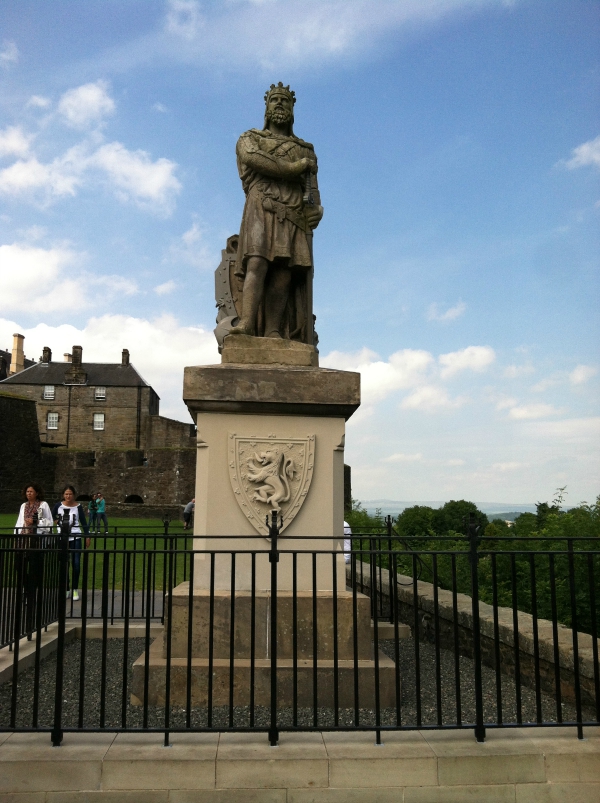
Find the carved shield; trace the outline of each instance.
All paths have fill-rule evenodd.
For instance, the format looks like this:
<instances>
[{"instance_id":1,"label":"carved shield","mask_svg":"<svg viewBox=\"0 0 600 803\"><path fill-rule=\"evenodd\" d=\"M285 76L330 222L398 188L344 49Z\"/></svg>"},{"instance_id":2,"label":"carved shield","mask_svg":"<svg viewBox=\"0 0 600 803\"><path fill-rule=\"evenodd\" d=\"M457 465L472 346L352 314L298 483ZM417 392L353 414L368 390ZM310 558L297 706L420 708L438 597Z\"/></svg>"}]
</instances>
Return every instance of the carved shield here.
<instances>
[{"instance_id":1,"label":"carved shield","mask_svg":"<svg viewBox=\"0 0 600 803\"><path fill-rule=\"evenodd\" d=\"M266 437L244 436L230 432L228 459L230 476L233 492L244 514L260 534L268 535L266 517L271 515L271 510L276 510L283 518L282 532L288 526L298 513L309 491L314 469L315 435L308 435L303 438L279 438L275 433Z\"/></svg>"}]
</instances>

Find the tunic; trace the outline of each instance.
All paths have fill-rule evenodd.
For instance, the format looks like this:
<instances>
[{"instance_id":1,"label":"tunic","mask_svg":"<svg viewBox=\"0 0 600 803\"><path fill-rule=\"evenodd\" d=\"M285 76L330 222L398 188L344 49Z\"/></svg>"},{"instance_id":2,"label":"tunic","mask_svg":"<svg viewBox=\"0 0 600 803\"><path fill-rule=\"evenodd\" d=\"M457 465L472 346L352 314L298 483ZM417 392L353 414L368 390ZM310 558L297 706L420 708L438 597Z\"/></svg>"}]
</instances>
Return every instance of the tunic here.
<instances>
[{"instance_id":1,"label":"tunic","mask_svg":"<svg viewBox=\"0 0 600 803\"><path fill-rule=\"evenodd\" d=\"M240 231L238 251L238 264L244 273L248 256L260 256L271 262L282 259L289 267L311 268L312 263L306 233L309 229L304 216L305 173L296 177L286 170L286 165L305 157L315 159L313 146L293 136L276 136L268 130L250 129L239 138L236 149L238 169L246 198ZM315 174L311 176L311 187L316 204L320 203Z\"/></svg>"}]
</instances>

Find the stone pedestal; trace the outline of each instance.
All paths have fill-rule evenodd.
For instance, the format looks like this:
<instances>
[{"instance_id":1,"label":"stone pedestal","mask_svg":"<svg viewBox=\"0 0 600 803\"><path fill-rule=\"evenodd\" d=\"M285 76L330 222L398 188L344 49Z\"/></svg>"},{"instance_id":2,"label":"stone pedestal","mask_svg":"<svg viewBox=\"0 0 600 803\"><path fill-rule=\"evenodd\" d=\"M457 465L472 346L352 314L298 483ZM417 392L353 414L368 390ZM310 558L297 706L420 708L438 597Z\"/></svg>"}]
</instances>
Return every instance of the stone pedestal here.
<instances>
[{"instance_id":1,"label":"stone pedestal","mask_svg":"<svg viewBox=\"0 0 600 803\"><path fill-rule=\"evenodd\" d=\"M222 364L185 368L183 398L196 421L198 442L194 542L193 588L186 582L174 589L172 599L170 688L172 704L185 704L189 679L192 705L206 706L211 675L213 705L227 705L233 688L234 705L269 705L272 649L270 624L272 584L268 532L265 519L274 508L282 519L277 570L277 681L279 705L291 706L295 695L299 706L313 705L315 690L319 706L334 706L334 676L337 670L339 707L353 707L356 683L361 707L374 705L376 676L371 634L369 598L347 592L343 551L343 511L345 422L360 405L360 374L319 368L315 348L305 344L236 335L225 338ZM152 646L149 657L148 692L150 705L164 703L167 645L159 638ZM381 653L377 672L381 706L392 705L395 698L395 671L393 662ZM143 701L146 659L143 654L134 665L133 701ZM192 662L188 665L188 637L191 641Z\"/></svg>"},{"instance_id":2,"label":"stone pedestal","mask_svg":"<svg viewBox=\"0 0 600 803\"><path fill-rule=\"evenodd\" d=\"M293 476L290 481L291 499L280 503L284 523L279 545L282 550L338 550L338 587L345 587L342 552L345 422L360 404L359 374L297 365L243 365L226 364L186 368L184 378L184 400L197 422L198 455L197 460L194 548L198 550L250 550L265 551L269 549L265 519L272 508L271 504L254 500L263 483L248 480L252 465L259 466L255 457L268 452L285 453L292 462ZM231 589L231 561L226 555L216 555L215 588ZM235 583L237 589L251 589L250 555L237 557ZM332 589L332 556L318 556L318 590ZM193 583L198 589L209 588L209 556L197 555ZM270 571L267 556L257 555L256 589L270 589ZM312 588L311 560L298 557L298 589ZM291 557L283 555L280 562L278 588L292 588ZM240 338L265 342L268 338ZM272 353L281 358L282 351L274 349ZM232 338L225 339L224 353ZM302 536L304 540L294 540L288 536Z\"/></svg>"},{"instance_id":3,"label":"stone pedestal","mask_svg":"<svg viewBox=\"0 0 600 803\"><path fill-rule=\"evenodd\" d=\"M192 640L191 699L194 708L208 704L209 675L212 667L212 705L229 705L231 683L235 706L250 705L252 691L256 706L269 706L271 691L270 679L272 650L269 626L270 592L258 592L253 600L249 592L236 593L233 607L230 593L221 591L214 594L212 616L209 592L194 590L190 604L189 583L184 582L174 590L172 604L171 649L171 704L185 706L187 697L188 667L188 637ZM295 616L293 596L290 591L278 591L277 664L278 707L292 707L295 696L299 708L313 706L315 690L319 707L332 707L335 699L334 678L337 670L339 708L354 708L355 681L358 688L358 701L361 708L374 706L376 677L371 636L370 598L358 593L355 608L352 593L343 589L335 595L325 590L314 595L306 591L297 593ZM165 636L156 640L150 649L148 694L151 705L165 705L166 637L169 621L165 620ZM380 705L387 708L395 704L395 667L392 661L380 651L378 670ZM142 704L144 693L145 654L133 664L132 703ZM313 660L316 629L316 668ZM211 640L213 645L212 660L209 651ZM188 627L191 606L192 626Z\"/></svg>"}]
</instances>

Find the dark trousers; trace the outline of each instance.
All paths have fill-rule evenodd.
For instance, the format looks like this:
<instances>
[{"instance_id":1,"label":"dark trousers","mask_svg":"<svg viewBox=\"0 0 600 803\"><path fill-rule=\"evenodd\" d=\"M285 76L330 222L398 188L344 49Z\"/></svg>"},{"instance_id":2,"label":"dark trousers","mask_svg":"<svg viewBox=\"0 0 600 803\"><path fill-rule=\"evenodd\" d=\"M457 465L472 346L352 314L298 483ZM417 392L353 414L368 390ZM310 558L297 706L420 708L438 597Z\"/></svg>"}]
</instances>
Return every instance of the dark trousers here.
<instances>
[{"instance_id":1,"label":"dark trousers","mask_svg":"<svg viewBox=\"0 0 600 803\"><path fill-rule=\"evenodd\" d=\"M72 569L72 589L78 589L79 585L80 567L82 543L82 539L79 537L69 541L70 556ZM67 578L67 587L70 589L68 577Z\"/></svg>"},{"instance_id":2,"label":"dark trousers","mask_svg":"<svg viewBox=\"0 0 600 803\"><path fill-rule=\"evenodd\" d=\"M107 517L106 513L97 513L96 524L96 532L98 532L101 520L104 525L104 533L107 534L108 532L108 524Z\"/></svg>"},{"instance_id":3,"label":"dark trousers","mask_svg":"<svg viewBox=\"0 0 600 803\"><path fill-rule=\"evenodd\" d=\"M91 532L95 527L97 519L97 511L90 511L90 517L89 526Z\"/></svg>"},{"instance_id":4,"label":"dark trousers","mask_svg":"<svg viewBox=\"0 0 600 803\"><path fill-rule=\"evenodd\" d=\"M23 583L25 595L26 607L26 629L29 639L31 633L35 628L37 599L38 591L42 583L44 559L44 554L38 551L28 550L25 556L24 565L24 574Z\"/></svg>"}]
</instances>

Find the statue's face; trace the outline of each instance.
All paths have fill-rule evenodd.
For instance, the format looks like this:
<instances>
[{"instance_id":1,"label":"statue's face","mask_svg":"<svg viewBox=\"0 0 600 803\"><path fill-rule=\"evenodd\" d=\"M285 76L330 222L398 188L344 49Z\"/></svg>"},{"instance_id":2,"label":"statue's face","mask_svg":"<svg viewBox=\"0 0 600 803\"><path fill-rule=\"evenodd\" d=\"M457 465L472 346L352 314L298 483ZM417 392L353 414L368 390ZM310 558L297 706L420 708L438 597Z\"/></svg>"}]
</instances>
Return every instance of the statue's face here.
<instances>
[{"instance_id":1,"label":"statue's face","mask_svg":"<svg viewBox=\"0 0 600 803\"><path fill-rule=\"evenodd\" d=\"M270 95L267 105L266 113L267 119L280 125L291 122L293 114L293 105L292 101L288 95L275 93Z\"/></svg>"}]
</instances>

